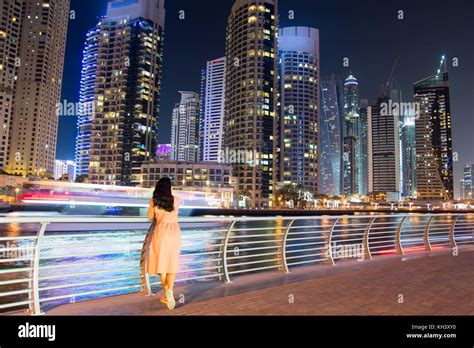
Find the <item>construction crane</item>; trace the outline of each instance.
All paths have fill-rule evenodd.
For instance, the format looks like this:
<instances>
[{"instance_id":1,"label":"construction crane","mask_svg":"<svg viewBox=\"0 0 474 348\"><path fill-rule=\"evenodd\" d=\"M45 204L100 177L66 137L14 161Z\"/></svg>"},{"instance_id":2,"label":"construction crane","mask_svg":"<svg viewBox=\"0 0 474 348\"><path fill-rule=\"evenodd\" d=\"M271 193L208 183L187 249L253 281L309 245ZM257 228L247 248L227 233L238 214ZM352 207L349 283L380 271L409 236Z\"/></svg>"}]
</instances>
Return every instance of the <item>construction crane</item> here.
<instances>
[{"instance_id":1,"label":"construction crane","mask_svg":"<svg viewBox=\"0 0 474 348\"><path fill-rule=\"evenodd\" d=\"M399 63L399 55L396 59L389 76L385 82L381 85L380 91L380 95L381 97L385 97L387 94L394 75Z\"/></svg>"}]
</instances>

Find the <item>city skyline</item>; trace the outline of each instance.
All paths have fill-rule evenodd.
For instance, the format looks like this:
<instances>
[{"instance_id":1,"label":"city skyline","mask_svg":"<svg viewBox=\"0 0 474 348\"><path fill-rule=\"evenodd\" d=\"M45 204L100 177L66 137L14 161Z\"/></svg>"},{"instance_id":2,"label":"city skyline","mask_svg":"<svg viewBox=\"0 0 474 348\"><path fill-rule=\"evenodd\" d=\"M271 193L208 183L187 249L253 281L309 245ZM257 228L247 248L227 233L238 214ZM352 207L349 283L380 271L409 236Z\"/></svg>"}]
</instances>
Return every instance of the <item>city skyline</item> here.
<instances>
[{"instance_id":1,"label":"city skyline","mask_svg":"<svg viewBox=\"0 0 474 348\"><path fill-rule=\"evenodd\" d=\"M148 83L146 77L142 78L140 73L135 78L134 76L137 67L139 70L143 68L132 60L138 59L137 62L143 62L149 65L144 59L149 59L144 56L140 57L140 53L135 48L129 58L131 60L129 64L125 61L122 68L122 63L113 58L117 54L122 55L122 49L128 50L135 41L128 42L125 38L123 40L121 36L123 34L120 26L123 25L124 29L128 30L128 23L122 23L123 19L130 15L130 12L141 11L144 14L142 17L155 16L156 7L149 7L156 2L147 0L140 0L140 6L133 5L138 1L115 1L107 5L107 16L117 18L117 24L111 23L117 27L117 29L110 29L107 18L104 27L104 15L95 16L95 21L91 28L85 30L85 34L82 32L82 35L86 35L89 29L89 34L94 31L97 26L103 27L97 39L99 43L99 64L97 65L97 77L93 75L93 70L84 74L84 67L93 67L96 63L92 61L83 61L80 93L76 88L75 93L77 93L81 102L77 108L71 112L68 106L78 99L73 97L66 99L64 93L60 97L57 95L48 102L60 102L57 105L60 105L59 111L56 111L60 123L57 146L59 150L56 158L72 158L68 153L70 144L63 144L60 142L63 137L68 135L67 123L77 117L77 113L84 115L85 103L90 96L88 94L92 86L89 79L91 76L96 79L94 97L98 100L91 125L82 122L80 117L78 127L83 130L83 134L78 134L76 153L87 153L85 157L85 163L89 160L88 155L89 151L83 151L90 146L92 156L95 156L94 161L90 162L91 174L100 174L94 177L103 183L105 179L117 184L127 184L137 180L133 177L139 174L139 168L144 161L154 160L156 142L169 143L169 138L172 132L169 130L170 117L166 109L168 106L166 101L162 110L160 110L160 98L163 93L163 99L167 101L166 94L172 94L174 88L166 88L167 69L175 69L179 60L186 59L185 63L177 74L172 76L174 77L187 72L189 70L194 69L200 56L199 52L209 52L222 48L222 44L219 45L217 40L212 40L213 35L217 35L219 31L214 32L206 30L207 37L211 41L195 40L190 44L187 40L171 40L168 37L168 28L165 35L167 44L165 45L164 69L161 70L163 64L163 35L155 36L161 42L157 52L157 68L160 69L155 75L153 72L154 68L147 73L155 80L153 89L157 89L152 99L148 99L146 91L148 87L142 83ZM239 51L242 49L239 34L229 36L231 33L228 28L232 28L230 20L234 11L244 7L248 10L245 12L245 26L252 28L259 23L260 20L251 16L256 14L261 14L272 10L273 1L266 1L249 2L249 1L240 0L234 2L229 14L229 9L225 13L229 20L226 24L227 38L224 46L229 63L225 73L230 77L228 86L226 86L226 110L223 130L226 132L225 142L233 142L231 145L233 148L242 148L243 145L246 149L260 156L260 162L256 165L260 168L254 168L249 171L245 169L245 175L240 175L237 167L236 172L238 177L241 177L240 190L243 189L242 184L246 185L251 182L247 179L250 172L253 172L252 188L248 187L256 196L260 195L257 191L264 190L266 193L263 194L269 196L282 183L290 183L290 181L275 177L278 175L277 168L281 170L278 160L281 157L280 151L282 147L281 139L278 139L277 124L282 121L270 120L282 111L278 109L299 106L292 104L288 106L285 104L286 87L280 91L278 96L274 92L278 88L274 77L277 67L275 51L283 49L285 39L279 40L279 46L277 47L277 39L274 44L271 44L273 47L267 46L267 36L271 39L273 36L271 32L278 28L288 28L292 26L284 26L285 20L295 24L293 27L305 28L297 22L298 5L292 2L290 10L286 11L285 6L290 5L284 1L275 2L278 16L271 16L272 26L262 26L262 31L257 38L250 36L247 39L245 35L246 45L250 45L249 47L243 46L245 51L248 51L248 58ZM348 55L339 62L339 66L332 70L326 70L343 78L344 83L344 107L343 115L346 124L341 126L343 133L341 136L344 139L344 170L343 173L346 183L345 194L360 193L363 180L361 181L360 170L359 170L362 153L361 148L359 123L358 106L361 100L365 100L366 97L369 103L373 104L372 93L365 94L367 87L376 84L379 78L375 76L379 67L388 60L386 53L379 51L389 41L391 49L398 48L399 51L396 57L396 62L388 78L383 78L377 89L384 90L388 93L390 87L390 101L413 102L413 92L410 92L410 89L413 91L414 83L413 76L418 76L418 71L425 70L414 64L403 65L403 55L407 55L406 51L400 48L410 43L415 44L421 49L438 43L435 42L423 42L422 35L425 31L421 31L415 40L404 39L402 42L395 44L399 40L403 30L400 29L412 26L413 22L408 21L408 12L418 18L433 16L438 11L435 6L421 14L416 12L420 9L416 7L404 6L403 10L396 10L396 20L400 30L393 31L391 36L387 36L387 40L377 42L377 45L374 45L374 42L367 40L368 43L373 43L370 50L366 50L365 62L354 68L354 57L357 57L356 54ZM453 115L453 134L449 134L449 141L453 138L453 147L449 143L449 161L454 161L454 166L463 169L464 164L471 161L463 156L469 152L460 150L470 144L464 141L457 141L455 120L466 121L466 117L457 116L455 109L466 109L465 103L460 103L461 107L458 107L455 101L458 95L469 93L471 91L472 80L467 81L465 77L470 75L463 75L463 78L459 79L460 85L467 84L467 87L457 93L453 86L456 85L455 77L456 71L464 65L462 63L464 58L461 55L451 57L444 53L441 65L422 77L418 77L420 80L426 78L426 76L434 76L447 70L450 76L450 91L447 101L448 119L451 122L451 115ZM320 86L321 78L326 72L323 68L327 66L334 67L335 61L333 57L325 64L326 47L328 51L342 48L349 52L353 50L354 40L350 41L346 38L355 36L354 30L349 31L342 41L335 39L333 45L324 46L324 35L321 34L321 59L318 58L317 74L310 78L308 86L297 87L295 91L298 99L305 95L307 87L311 88L311 79ZM199 23L190 14L197 14L202 8L193 6L184 0L180 1L181 9L170 10L177 14L177 18L171 17L171 24L173 21L179 21L180 26L185 26L194 20L193 26L198 27L203 25ZM34 161L29 164L29 167L25 169L33 173L39 169L49 176L51 172L51 167L46 170L45 166L34 164L36 161L42 161L42 156L47 155L48 152L55 153L56 140L48 136L45 137L46 143L40 146L47 146L44 155L39 153L38 150L27 156L33 156L29 161ZM338 31L331 33L333 37L338 37L343 30L346 30L348 25L355 22L358 10L349 6L338 8L335 18L340 21ZM131 137L129 121L126 120L123 122L120 119L127 115L136 117L132 123L141 123L144 116L150 117L150 128L144 124L140 128L144 132L142 138L138 144L136 136L140 134L135 134L133 142ZM254 127L263 127L261 130L257 130L257 137L254 135L253 145L252 142L245 145L242 143L242 131L246 126L250 130L248 123L253 116ZM69 39L71 35L81 36L81 31L72 30L71 26L81 17L81 23L90 25L84 21L85 17L76 10L81 7L74 7L74 4L71 5L69 24ZM178 42L184 44L180 46L183 54L186 50L198 52L196 55L196 59L190 59L181 54L177 56L175 51L169 56L168 45L173 45ZM197 90L195 88L181 88L196 81L191 74L188 73L178 82L177 79L172 80L175 87L178 87L178 90ZM250 94L256 93L253 98L249 95L236 96L241 84L244 86L255 84L255 91ZM366 31L368 27L364 23L356 26L359 37L370 38L372 34ZM375 64L367 73L367 75L360 75L358 69L362 68L363 71L375 55L378 59L378 64ZM455 46L458 51L465 51L465 46L461 46L463 41L459 41L459 36L450 33L450 42L457 42ZM69 75L67 71L73 61L67 58L71 48L68 46L66 52L64 80L67 81ZM440 24L436 20L427 21L433 23L433 30L442 30L443 35L451 29ZM155 22L162 23L160 26L164 27L165 11L161 2L161 9L157 12L160 17ZM316 115L320 114L319 107L323 105L315 99L315 103L308 99L310 109L312 104L316 108ZM16 136L14 136L10 145L10 152L13 151L18 141L24 141ZM55 123L57 120L51 123L49 120L46 131L52 133L56 128ZM34 144L38 142L35 139L35 122L25 131L32 132ZM254 77L248 75L252 64L259 68ZM25 70L24 67L18 70L20 74L16 89L17 95L21 89L21 70ZM460 174L456 167L455 178L448 177L452 185L453 180L457 185ZM14 135L17 127L22 125L22 121L14 121L11 132ZM13 109L16 114L20 109L18 102L22 99L17 97ZM255 50L255 58L252 58L252 43L259 44L258 51ZM52 78L51 81L56 81L60 87L62 82L61 75ZM309 10L315 7L308 2L301 1L305 6L304 9ZM73 90L68 82L62 83L63 89L71 89L71 94ZM386 12L392 5L384 5L378 12ZM347 16L347 10L350 9L356 11L350 19ZM310 111L300 111L302 117L313 117L309 115ZM374 23L371 23L371 28L375 27L381 20L378 15ZM233 67L235 67L237 57L239 60L237 66L244 64L242 68L240 67L233 73ZM196 31L186 31L186 38L192 37ZM363 51L364 45L367 46L365 41L358 41L361 46L358 51ZM406 169L400 166L399 175L404 177L407 174L403 172ZM322 12L334 11L335 9L327 5ZM81 39L86 42L84 53L87 52L90 42L87 42L85 37ZM284 64L284 55L277 58L280 60L279 68ZM237 131L233 136L232 129L234 128L234 122L240 122L235 130ZM407 84L399 81L410 78L409 87L407 91ZM259 177L263 173L263 187L257 188L255 185L261 185L262 183ZM351 91L348 89L349 85L356 85L357 90ZM397 185L396 191L401 192L407 189ZM18 49L24 50L28 45L26 41ZM142 42L144 48L143 55L149 49L145 48L149 43ZM410 75L406 71L416 68L416 73ZM137 109L138 104L143 104L141 110L146 110L146 114ZM387 26L391 25L392 20L385 19L384 23ZM295 76L281 76L282 79L294 79ZM318 151L317 162L323 154L321 150ZM44 120L41 120L41 110L39 110L37 115L43 124ZM319 146L320 136L317 137L317 145L314 144L309 146ZM420 54L410 53L415 60ZM128 86L127 89L129 92L125 93L121 86ZM117 165L113 163L122 163L121 169L117 169ZM371 10L365 6L363 8L368 14ZM130 160L118 157L129 155ZM299 179L292 179L291 182L296 184L296 181L302 181ZM167 59L171 58L174 61L170 65ZM108 92L104 95L101 90L105 88ZM150 10L148 13L143 11L147 6ZM472 111L468 106L467 113L468 116ZM306 79L306 72L299 79ZM20 17L22 22L27 22L26 18ZM202 69L198 75L202 81ZM468 103L473 101L466 98L463 100ZM305 153L304 157L311 157L310 153ZM15 157L15 165L21 164ZM79 170L85 165L79 162ZM263 22L271 18L262 17ZM322 192L311 187L311 191ZM240 76L242 72L247 74L246 77ZM168 8L167 6L167 18L170 17ZM134 28L136 25L140 24L139 28L143 23L132 24ZM12 35L7 27L7 35ZM110 49L115 49L112 57ZM321 72L319 68L319 60L321 60ZM245 116L245 123L242 123L242 117ZM458 149L455 142L461 143ZM381 39L383 32L377 34ZM133 66L128 72L127 66ZM405 158L398 158L399 161L404 161ZM110 44L107 36L111 35ZM42 125L38 132L43 132ZM255 106L249 108L250 102ZM260 45L263 44L263 51L261 51ZM118 35L119 43L114 35ZM320 92L319 88L316 89L318 95ZM216 13L216 19L221 17ZM160 80L163 79L163 89ZM136 90L136 95L130 92ZM8 112L8 97L6 106ZM105 11L101 8L97 12ZM43 32L39 31L39 38ZM61 64L57 64L61 71ZM424 104L418 100L417 104ZM468 127L461 127L463 131ZM319 130L319 125L317 125L316 131ZM260 134L264 136L259 140ZM260 70L263 67L262 76ZM245 104L245 112L242 113ZM454 188L455 192L458 192L457 188ZM173 6L177 4L174 2L171 5ZM251 91L247 86L245 89ZM38 4L38 7L41 8L41 4ZM213 26L207 23L206 26ZM132 29L131 34L135 35ZM35 40L35 36L32 36L32 39ZM387 68L384 75L387 75ZM344 0L339 3L344 4ZM237 23L239 27L242 23ZM253 59L254 63L249 63ZM433 116L435 121L437 116ZM118 146L118 150L113 150ZM19 173L19 168L15 169ZM37 56L41 59L42 55ZM348 180L349 175L352 179ZM313 27L319 31L319 28ZM319 116L316 122L319 122ZM344 45L340 45L343 41ZM101 100L105 100L105 104ZM403 136L401 132L399 136ZM316 174L318 178L320 174ZM306 131L306 126L303 131ZM295 152L294 157L298 152ZM100 163L100 170L98 164Z\"/></svg>"},{"instance_id":2,"label":"city skyline","mask_svg":"<svg viewBox=\"0 0 474 348\"><path fill-rule=\"evenodd\" d=\"M458 57L459 67L448 67L451 80L451 96L453 120L453 150L458 153L458 160L455 164L455 192L459 192L459 183L465 163L474 162L474 153L469 151L469 141L472 128L466 126L472 117L473 101L470 96L474 94L474 83L471 78L473 67L467 63L473 59L473 52L465 45L462 33L468 30L471 25L467 12L458 14L456 2L441 6L441 2L431 2L427 8L404 1L382 6L371 0L364 6L352 5L346 1L340 1L336 4L313 4L308 1L279 1L280 27L293 25L317 27L321 32L321 74L326 75L333 72L345 78L351 68L360 82L360 97L375 103L380 84L386 79L393 60L400 54L400 66L395 76L405 96L411 96L414 82L436 72L439 56L444 53L449 58ZM200 72L206 61L225 55L225 30L228 14L233 4L232 0L220 2L213 7L213 21L203 21L207 13L205 7L197 6L194 2L183 0L166 3L167 13L166 49L163 71L163 89L158 143L169 143L172 109L179 95L178 91L183 89L200 91ZM62 100L78 101L78 86L80 78L80 59L86 32L96 24L98 17L105 14L107 0L87 3L72 0L71 6L76 12L76 21L70 21L64 78ZM76 117L61 117L58 138L58 158L74 159L74 141L76 133ZM373 25L381 25L386 22L377 32L371 31L369 23L363 23L360 16L364 13L375 13L376 8L378 15ZM418 40L409 35L416 27L416 20L433 23L428 32L418 33ZM397 9L404 9L405 20L397 20ZM187 48L193 52L193 64L188 64L189 56L185 54ZM345 57L350 58L350 68L344 68L341 61ZM437 23L441 15L446 15L446 24L441 27ZM419 39L423 44L423 50L413 50ZM367 55L363 51L375 45L371 50L378 55ZM384 43L380 38L389 35L394 40ZM185 20L179 19L179 10L185 10ZM287 18L290 10L294 11L294 21ZM196 40L204 34L207 39L205 43ZM350 37L345 32L350 29ZM436 35L437 41L431 40ZM357 39L357 35L365 39Z\"/></svg>"}]
</instances>

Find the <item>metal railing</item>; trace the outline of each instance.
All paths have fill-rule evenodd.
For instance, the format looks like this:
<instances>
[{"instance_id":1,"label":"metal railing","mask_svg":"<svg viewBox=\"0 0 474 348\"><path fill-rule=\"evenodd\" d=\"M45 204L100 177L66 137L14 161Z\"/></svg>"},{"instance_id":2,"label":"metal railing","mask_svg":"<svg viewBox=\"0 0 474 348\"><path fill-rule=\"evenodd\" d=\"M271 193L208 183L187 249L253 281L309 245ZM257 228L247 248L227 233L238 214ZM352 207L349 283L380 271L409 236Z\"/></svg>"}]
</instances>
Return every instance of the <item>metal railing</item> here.
<instances>
[{"instance_id":1,"label":"metal railing","mask_svg":"<svg viewBox=\"0 0 474 348\"><path fill-rule=\"evenodd\" d=\"M307 217L205 217L180 219L183 239L180 266L177 282L185 282L218 279L230 283L232 278L241 274L269 270L289 272L291 268L311 264L326 263L333 265L341 260L355 258L368 260L387 254L405 254L412 251L429 250L445 247L457 248L461 244L473 243L474 225L474 214L415 214L410 215L321 216ZM145 218L127 218L53 217L49 218L11 217L0 219L0 257L0 311L6 311L27 306L29 314L38 315L49 307L64 303L124 293L139 292L148 295L152 294L152 288L160 285L159 277L144 274L144 264L147 245L154 229Z\"/></svg>"}]
</instances>

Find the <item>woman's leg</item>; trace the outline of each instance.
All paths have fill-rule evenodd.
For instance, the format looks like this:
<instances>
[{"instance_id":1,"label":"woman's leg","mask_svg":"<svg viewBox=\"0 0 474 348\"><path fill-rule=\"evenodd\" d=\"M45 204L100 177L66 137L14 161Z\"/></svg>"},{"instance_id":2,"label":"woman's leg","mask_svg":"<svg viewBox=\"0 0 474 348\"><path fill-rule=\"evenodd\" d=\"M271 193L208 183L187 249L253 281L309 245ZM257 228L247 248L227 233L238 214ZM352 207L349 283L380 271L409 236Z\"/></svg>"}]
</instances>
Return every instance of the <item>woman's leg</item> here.
<instances>
[{"instance_id":1,"label":"woman's leg","mask_svg":"<svg viewBox=\"0 0 474 348\"><path fill-rule=\"evenodd\" d=\"M167 305L170 310L174 309L176 303L174 297L173 290L176 277L176 274L172 274L168 273L166 276L166 284L167 288L166 295Z\"/></svg>"},{"instance_id":2,"label":"woman's leg","mask_svg":"<svg viewBox=\"0 0 474 348\"><path fill-rule=\"evenodd\" d=\"M163 297L160 299L165 300L166 300L166 292L168 289L167 283L167 279L166 274L162 273L164 274L160 274L161 286L162 284L163 292Z\"/></svg>"},{"instance_id":3,"label":"woman's leg","mask_svg":"<svg viewBox=\"0 0 474 348\"><path fill-rule=\"evenodd\" d=\"M167 289L169 289L173 290L175 281L176 279L176 274L173 274L170 273L166 274L166 281Z\"/></svg>"}]
</instances>

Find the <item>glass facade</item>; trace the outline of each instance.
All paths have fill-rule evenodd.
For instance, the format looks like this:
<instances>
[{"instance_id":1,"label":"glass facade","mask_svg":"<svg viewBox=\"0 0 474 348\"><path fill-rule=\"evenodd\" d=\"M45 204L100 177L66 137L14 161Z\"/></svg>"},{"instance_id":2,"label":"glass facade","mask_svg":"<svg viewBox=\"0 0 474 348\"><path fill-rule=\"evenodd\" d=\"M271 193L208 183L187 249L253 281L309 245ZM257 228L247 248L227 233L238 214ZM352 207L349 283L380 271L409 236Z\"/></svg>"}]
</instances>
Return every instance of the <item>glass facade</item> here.
<instances>
[{"instance_id":1,"label":"glass facade","mask_svg":"<svg viewBox=\"0 0 474 348\"><path fill-rule=\"evenodd\" d=\"M414 101L420 105L420 114L415 123L416 131L416 176L417 198L421 200L450 200L454 199L453 176L453 159L449 83L448 73L444 72L427 78L414 84Z\"/></svg>"},{"instance_id":2,"label":"glass facade","mask_svg":"<svg viewBox=\"0 0 474 348\"><path fill-rule=\"evenodd\" d=\"M321 106L320 129L321 133L320 142L320 159L321 165L320 170L321 192L328 195L341 195L343 192L342 172L341 171L342 165L344 115L343 100L343 90L342 83L336 75L332 74L322 79L321 84Z\"/></svg>"},{"instance_id":3,"label":"glass facade","mask_svg":"<svg viewBox=\"0 0 474 348\"><path fill-rule=\"evenodd\" d=\"M81 77L81 84L80 88L78 120L77 126L78 132L76 140L76 151L75 155L76 169L75 176L84 175L89 175L90 149L90 142L92 123L95 106L94 100L95 96L94 90L95 86L97 65L98 53L98 46L100 31L98 27L95 27L87 33L83 55Z\"/></svg>"},{"instance_id":4,"label":"glass facade","mask_svg":"<svg viewBox=\"0 0 474 348\"><path fill-rule=\"evenodd\" d=\"M234 164L234 173L237 178L239 193L250 193L253 207L267 207L272 204L275 174L275 142L277 111L277 0L237 0L228 19L226 46L226 59L227 63L225 97L224 148L233 151L239 151L252 154L254 159Z\"/></svg>"},{"instance_id":5,"label":"glass facade","mask_svg":"<svg viewBox=\"0 0 474 348\"><path fill-rule=\"evenodd\" d=\"M158 2L158 7L147 8L148 2L140 2L129 8L109 9L110 14L98 24L99 31L98 54L95 87L95 110L91 128L91 143L89 173L89 179L91 183L132 186L140 184L141 165L146 162L155 159L157 146L158 117L160 106L161 87L160 82L163 58L164 12L163 2ZM147 13L157 18L144 18ZM139 13L136 17L128 12L133 11ZM128 13L128 17L121 14Z\"/></svg>"},{"instance_id":6,"label":"glass facade","mask_svg":"<svg viewBox=\"0 0 474 348\"><path fill-rule=\"evenodd\" d=\"M280 29L279 43L280 107L281 112L279 127L279 181L286 185L290 184L299 186L315 194L319 192L318 174L319 170L319 99L320 95L319 88L319 31L313 28L303 27L289 27Z\"/></svg>"}]
</instances>

